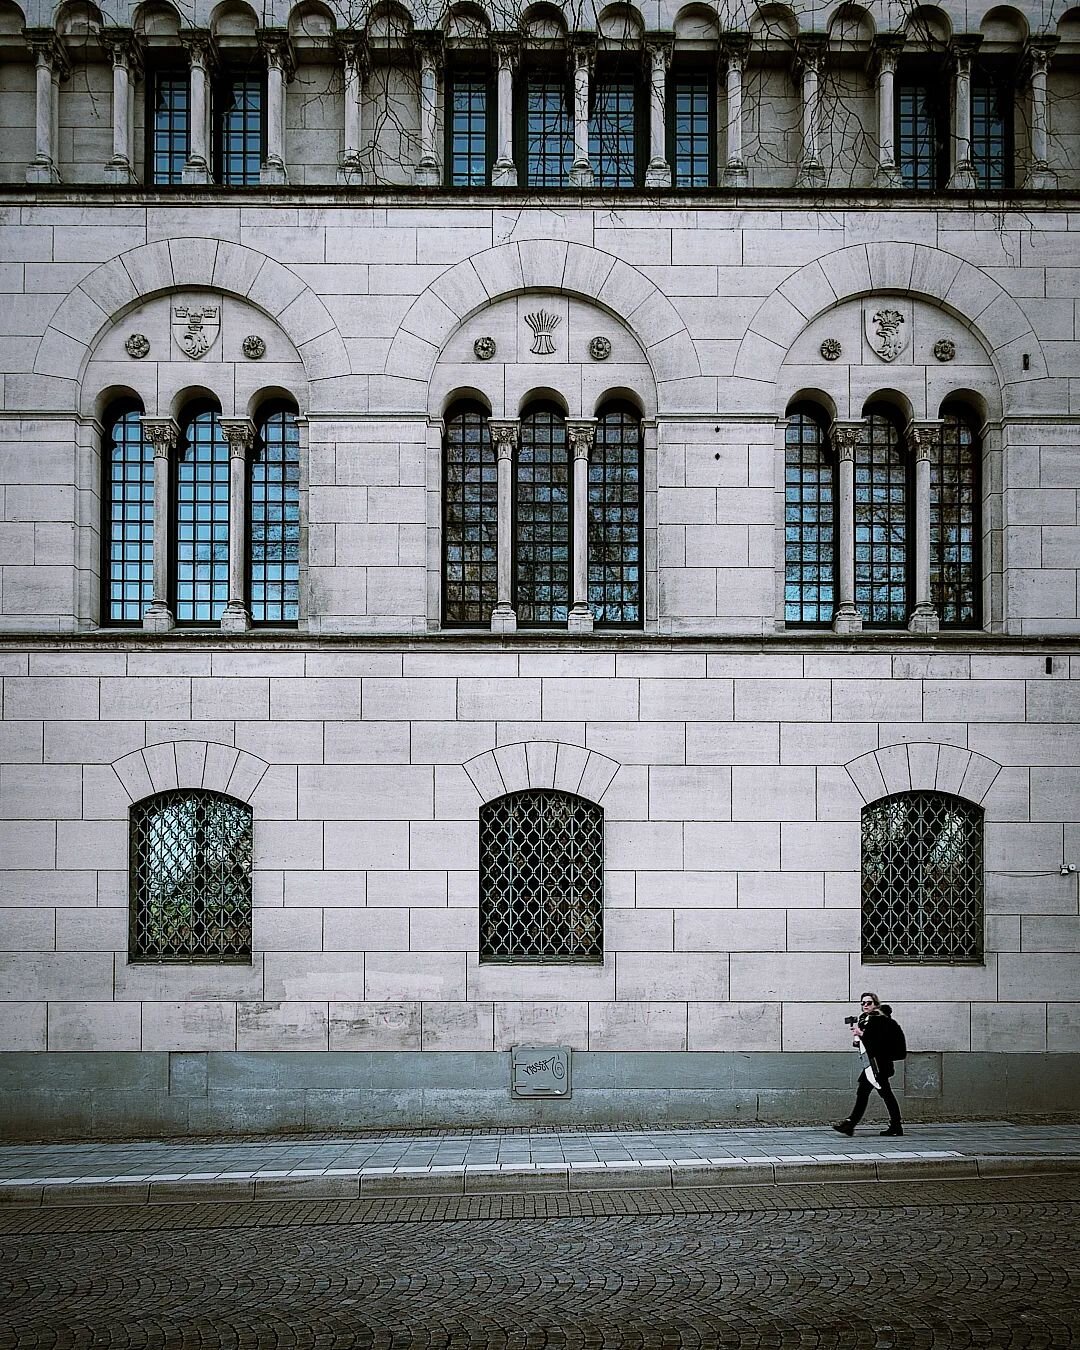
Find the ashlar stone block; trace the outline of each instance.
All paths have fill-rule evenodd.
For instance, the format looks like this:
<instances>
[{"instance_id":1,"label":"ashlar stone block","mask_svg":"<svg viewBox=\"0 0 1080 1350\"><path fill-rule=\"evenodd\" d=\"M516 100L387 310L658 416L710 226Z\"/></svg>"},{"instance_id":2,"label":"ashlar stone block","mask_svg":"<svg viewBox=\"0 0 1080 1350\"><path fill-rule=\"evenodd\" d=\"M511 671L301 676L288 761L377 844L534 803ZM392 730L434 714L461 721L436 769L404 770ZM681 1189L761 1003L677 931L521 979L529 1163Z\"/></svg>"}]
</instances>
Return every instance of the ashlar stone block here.
<instances>
[{"instance_id":1,"label":"ashlar stone block","mask_svg":"<svg viewBox=\"0 0 1080 1350\"><path fill-rule=\"evenodd\" d=\"M687 1050L694 1051L768 1052L780 1050L780 1004L773 1002L695 1002L688 1004L688 1031Z\"/></svg>"}]
</instances>

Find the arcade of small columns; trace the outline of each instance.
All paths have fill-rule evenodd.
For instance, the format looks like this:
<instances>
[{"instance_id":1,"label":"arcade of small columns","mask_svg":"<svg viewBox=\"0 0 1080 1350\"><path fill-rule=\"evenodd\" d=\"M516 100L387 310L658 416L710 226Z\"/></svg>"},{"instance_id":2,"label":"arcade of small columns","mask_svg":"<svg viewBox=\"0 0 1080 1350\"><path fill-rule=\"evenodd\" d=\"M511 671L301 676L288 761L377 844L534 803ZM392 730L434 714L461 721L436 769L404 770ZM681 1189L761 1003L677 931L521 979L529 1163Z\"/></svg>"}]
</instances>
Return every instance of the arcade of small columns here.
<instances>
[{"instance_id":1,"label":"arcade of small columns","mask_svg":"<svg viewBox=\"0 0 1080 1350\"><path fill-rule=\"evenodd\" d=\"M72 72L63 44L50 28L25 31L36 64L35 157L26 172L27 183L59 182L55 153L60 83ZM135 183L133 144L135 82L143 76L141 40L131 30L113 29L100 35L113 67L113 153L104 170L105 182ZM413 170L414 185L434 188L442 183L437 127L446 40L441 32L417 31L412 38L419 65L419 158ZM822 78L828 51L828 37L815 34L795 40L795 67L802 93L802 146L795 187L817 187L826 181L820 135ZM209 81L217 58L211 34L194 29L181 37L190 69L190 144L182 181L193 185L211 182ZM257 37L267 66L266 153L260 181L274 185L289 181L284 151L285 89L295 72L295 56L285 30L262 30ZM717 58L725 78L727 115L722 128L721 185L744 186L748 180L742 140L744 72L753 47L750 35L726 34L721 41ZM337 177L340 183L361 184L362 111L374 45L361 36L342 35L334 42L344 67L344 144ZM878 108L876 183L883 188L901 186L895 151L895 74L904 43L903 34L883 34L874 40L871 63ZM950 45L954 114L948 187L963 190L978 187L971 156L971 64L982 38L958 35ZM1056 176L1048 160L1047 73L1057 37L1040 37L1029 42L1026 51L1031 100L1030 153L1024 187L1037 191L1056 187ZM496 158L492 171L492 186L518 185L513 151L513 83L522 48L517 38L494 37L491 46L497 73ZM675 45L670 34L645 39L649 70L649 148L646 187L670 186L665 123L666 75ZM569 46L573 80L574 158L567 185L586 188L594 182L589 160L590 85L597 48L593 36L576 35Z\"/></svg>"}]
</instances>

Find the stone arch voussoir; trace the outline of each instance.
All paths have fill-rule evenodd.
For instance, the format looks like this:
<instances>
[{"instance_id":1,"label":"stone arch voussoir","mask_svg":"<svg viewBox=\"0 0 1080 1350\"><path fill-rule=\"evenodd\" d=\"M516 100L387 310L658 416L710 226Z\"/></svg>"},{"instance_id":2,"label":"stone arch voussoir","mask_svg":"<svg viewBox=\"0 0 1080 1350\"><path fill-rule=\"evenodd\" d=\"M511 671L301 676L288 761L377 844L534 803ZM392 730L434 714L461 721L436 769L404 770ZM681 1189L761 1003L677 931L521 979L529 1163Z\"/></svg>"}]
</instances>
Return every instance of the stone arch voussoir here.
<instances>
[{"instance_id":1,"label":"stone arch voussoir","mask_svg":"<svg viewBox=\"0 0 1080 1350\"><path fill-rule=\"evenodd\" d=\"M581 796L600 804L621 766L605 755L569 743L549 741L529 741L502 746L473 757L462 766L485 804L509 793L540 788L555 789Z\"/></svg>"},{"instance_id":2,"label":"stone arch voussoir","mask_svg":"<svg viewBox=\"0 0 1080 1350\"><path fill-rule=\"evenodd\" d=\"M160 743L131 752L112 762L112 767L132 804L163 791L182 789L201 789L218 792L248 803L269 767L268 763L255 755L218 742L178 741Z\"/></svg>"},{"instance_id":3,"label":"stone arch voussoir","mask_svg":"<svg viewBox=\"0 0 1080 1350\"><path fill-rule=\"evenodd\" d=\"M915 791L939 791L962 797L981 806L1003 766L978 752L948 744L931 742L909 742L891 745L863 754L845 765L847 772L865 804L902 792Z\"/></svg>"}]
</instances>

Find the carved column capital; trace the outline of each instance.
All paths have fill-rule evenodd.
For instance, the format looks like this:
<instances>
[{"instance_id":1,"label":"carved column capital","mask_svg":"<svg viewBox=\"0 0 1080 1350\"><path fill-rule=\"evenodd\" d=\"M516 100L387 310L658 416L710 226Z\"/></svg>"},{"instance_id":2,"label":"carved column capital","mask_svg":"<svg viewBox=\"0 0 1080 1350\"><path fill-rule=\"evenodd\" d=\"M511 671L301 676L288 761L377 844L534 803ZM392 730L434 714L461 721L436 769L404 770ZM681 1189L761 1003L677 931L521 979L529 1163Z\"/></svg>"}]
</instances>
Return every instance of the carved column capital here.
<instances>
[{"instance_id":1,"label":"carved column capital","mask_svg":"<svg viewBox=\"0 0 1080 1350\"><path fill-rule=\"evenodd\" d=\"M504 420L488 419L487 426L491 441L496 451L497 459L510 459L518 444L520 428L519 420Z\"/></svg>"},{"instance_id":2,"label":"carved column capital","mask_svg":"<svg viewBox=\"0 0 1080 1350\"><path fill-rule=\"evenodd\" d=\"M260 29L257 33L258 45L268 66L280 69L286 82L290 81L295 77L296 65L295 54L287 31L283 29Z\"/></svg>"},{"instance_id":3,"label":"carved column capital","mask_svg":"<svg viewBox=\"0 0 1080 1350\"><path fill-rule=\"evenodd\" d=\"M582 419L578 420L568 420L565 425L574 460L589 460L595 440L596 419Z\"/></svg>"},{"instance_id":4,"label":"carved column capital","mask_svg":"<svg viewBox=\"0 0 1080 1350\"><path fill-rule=\"evenodd\" d=\"M1029 79L1032 74L1046 76L1052 57L1061 40L1055 35L1041 35L1029 39L1025 49L1025 62Z\"/></svg>"},{"instance_id":5,"label":"carved column capital","mask_svg":"<svg viewBox=\"0 0 1080 1350\"><path fill-rule=\"evenodd\" d=\"M650 67L655 70L659 66L665 72L669 69L673 54L674 34L665 32L650 34L646 39L644 44Z\"/></svg>"},{"instance_id":6,"label":"carved column capital","mask_svg":"<svg viewBox=\"0 0 1080 1350\"><path fill-rule=\"evenodd\" d=\"M862 420L849 422L833 421L830 430L830 440L835 454L839 462L853 462L860 437L864 432L865 424Z\"/></svg>"},{"instance_id":7,"label":"carved column capital","mask_svg":"<svg viewBox=\"0 0 1080 1350\"><path fill-rule=\"evenodd\" d=\"M981 34L957 34L952 37L949 46L949 54L955 69L962 74L970 73L971 63L983 39Z\"/></svg>"},{"instance_id":8,"label":"carved column capital","mask_svg":"<svg viewBox=\"0 0 1080 1350\"><path fill-rule=\"evenodd\" d=\"M198 66L208 73L213 71L217 63L216 46L211 34L205 30L195 29L181 32L180 39L182 45L188 53L189 65Z\"/></svg>"},{"instance_id":9,"label":"carved column capital","mask_svg":"<svg viewBox=\"0 0 1080 1350\"><path fill-rule=\"evenodd\" d=\"M364 35L351 30L345 30L334 37L333 46L338 56L346 67L355 69L364 80L370 74L370 54L368 44Z\"/></svg>"},{"instance_id":10,"label":"carved column capital","mask_svg":"<svg viewBox=\"0 0 1080 1350\"><path fill-rule=\"evenodd\" d=\"M751 45L751 39L749 34L740 32L726 32L721 35L719 49L719 66L724 70L733 66L741 71L745 68Z\"/></svg>"},{"instance_id":11,"label":"carved column capital","mask_svg":"<svg viewBox=\"0 0 1080 1350\"><path fill-rule=\"evenodd\" d=\"M143 438L153 446L155 457L169 458L178 446L180 428L172 417L156 418L149 418L144 415L140 419L140 427Z\"/></svg>"},{"instance_id":12,"label":"carved column capital","mask_svg":"<svg viewBox=\"0 0 1080 1350\"><path fill-rule=\"evenodd\" d=\"M100 35L101 44L114 66L120 66L127 69L132 78L139 79L142 75L143 63L142 46L139 37L130 29L121 28L105 30Z\"/></svg>"},{"instance_id":13,"label":"carved column capital","mask_svg":"<svg viewBox=\"0 0 1080 1350\"><path fill-rule=\"evenodd\" d=\"M52 28L25 28L24 35L36 63L46 65L57 79L65 79L71 74L71 68L64 48Z\"/></svg>"},{"instance_id":14,"label":"carved column capital","mask_svg":"<svg viewBox=\"0 0 1080 1350\"><path fill-rule=\"evenodd\" d=\"M513 33L498 32L492 34L490 40L491 49L497 69L507 69L512 73L516 71L521 57L521 41L518 35Z\"/></svg>"},{"instance_id":15,"label":"carved column capital","mask_svg":"<svg viewBox=\"0 0 1080 1350\"><path fill-rule=\"evenodd\" d=\"M909 451L916 463L929 460L933 449L939 440L943 424L939 419L930 421L911 421L906 429L906 438Z\"/></svg>"},{"instance_id":16,"label":"carved column capital","mask_svg":"<svg viewBox=\"0 0 1080 1350\"><path fill-rule=\"evenodd\" d=\"M797 39L795 49L795 57L796 67L800 70L810 70L815 73L820 73L826 57L828 46L828 37L824 34L807 34Z\"/></svg>"},{"instance_id":17,"label":"carved column capital","mask_svg":"<svg viewBox=\"0 0 1080 1350\"><path fill-rule=\"evenodd\" d=\"M869 61L869 71L875 79L882 71L895 72L897 65L905 44L906 35L902 33L888 32L879 34L873 40Z\"/></svg>"},{"instance_id":18,"label":"carved column capital","mask_svg":"<svg viewBox=\"0 0 1080 1350\"><path fill-rule=\"evenodd\" d=\"M445 39L441 30L416 30L413 35L413 42L421 67L428 66L440 71L443 65L445 50Z\"/></svg>"},{"instance_id":19,"label":"carved column capital","mask_svg":"<svg viewBox=\"0 0 1080 1350\"><path fill-rule=\"evenodd\" d=\"M571 68L575 71L584 68L592 73L594 67L596 54L596 42L595 35L586 33L581 33L572 35L570 49Z\"/></svg>"},{"instance_id":20,"label":"carved column capital","mask_svg":"<svg viewBox=\"0 0 1080 1350\"><path fill-rule=\"evenodd\" d=\"M228 444L230 458L247 458L255 443L256 429L253 421L248 418L221 418L220 423L222 433Z\"/></svg>"}]
</instances>

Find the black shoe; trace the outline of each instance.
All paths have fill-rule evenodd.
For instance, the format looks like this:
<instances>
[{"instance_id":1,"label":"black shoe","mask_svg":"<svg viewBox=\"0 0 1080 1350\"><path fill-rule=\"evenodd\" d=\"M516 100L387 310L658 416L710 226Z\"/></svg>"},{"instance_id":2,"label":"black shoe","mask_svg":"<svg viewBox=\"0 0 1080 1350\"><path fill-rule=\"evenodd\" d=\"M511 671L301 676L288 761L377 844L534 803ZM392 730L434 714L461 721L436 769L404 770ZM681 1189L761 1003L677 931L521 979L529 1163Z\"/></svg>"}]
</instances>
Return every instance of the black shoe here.
<instances>
[{"instance_id":1,"label":"black shoe","mask_svg":"<svg viewBox=\"0 0 1080 1350\"><path fill-rule=\"evenodd\" d=\"M905 1135L902 1125L891 1125L887 1128L879 1133L885 1137L897 1137Z\"/></svg>"},{"instance_id":2,"label":"black shoe","mask_svg":"<svg viewBox=\"0 0 1080 1350\"><path fill-rule=\"evenodd\" d=\"M832 1128L836 1131L847 1136L853 1136L854 1130L854 1125L848 1120L843 1120L832 1124Z\"/></svg>"}]
</instances>

